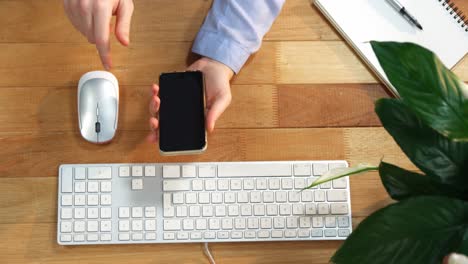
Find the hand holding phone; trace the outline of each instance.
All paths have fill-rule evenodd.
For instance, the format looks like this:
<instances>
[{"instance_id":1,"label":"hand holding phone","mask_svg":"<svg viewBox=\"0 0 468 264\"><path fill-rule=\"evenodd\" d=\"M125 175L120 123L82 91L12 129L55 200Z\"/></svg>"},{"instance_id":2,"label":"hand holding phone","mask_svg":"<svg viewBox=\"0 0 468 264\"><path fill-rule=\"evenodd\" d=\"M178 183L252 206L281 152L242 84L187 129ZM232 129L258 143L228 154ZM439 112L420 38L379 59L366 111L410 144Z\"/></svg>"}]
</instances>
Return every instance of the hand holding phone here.
<instances>
[{"instance_id":1,"label":"hand holding phone","mask_svg":"<svg viewBox=\"0 0 468 264\"><path fill-rule=\"evenodd\" d=\"M198 70L203 72L205 83L206 112L205 121L206 129L209 133L213 132L217 120L229 105L231 101L230 80L235 73L230 68L223 64L214 60L204 57L198 60L189 66L188 70L194 71ZM160 103L161 101L159 97L159 86L153 83L151 90L151 100L149 105L151 117L150 118L150 124L151 132L148 137L148 141L152 143L157 143L159 138L159 120L157 120Z\"/></svg>"}]
</instances>

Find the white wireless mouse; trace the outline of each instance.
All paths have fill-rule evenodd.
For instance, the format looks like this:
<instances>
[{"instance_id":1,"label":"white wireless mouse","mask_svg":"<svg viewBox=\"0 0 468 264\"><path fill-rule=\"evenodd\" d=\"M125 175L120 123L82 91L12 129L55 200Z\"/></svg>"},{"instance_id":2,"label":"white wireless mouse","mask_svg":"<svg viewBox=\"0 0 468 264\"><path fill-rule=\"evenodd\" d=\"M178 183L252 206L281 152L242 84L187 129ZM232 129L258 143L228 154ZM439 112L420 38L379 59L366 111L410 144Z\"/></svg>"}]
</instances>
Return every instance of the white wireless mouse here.
<instances>
[{"instance_id":1,"label":"white wireless mouse","mask_svg":"<svg viewBox=\"0 0 468 264\"><path fill-rule=\"evenodd\" d=\"M79 127L82 137L89 142L100 144L109 142L114 137L117 128L118 120L119 89L117 79L112 73L104 71L93 71L85 74L80 78L78 86L78 115Z\"/></svg>"}]
</instances>

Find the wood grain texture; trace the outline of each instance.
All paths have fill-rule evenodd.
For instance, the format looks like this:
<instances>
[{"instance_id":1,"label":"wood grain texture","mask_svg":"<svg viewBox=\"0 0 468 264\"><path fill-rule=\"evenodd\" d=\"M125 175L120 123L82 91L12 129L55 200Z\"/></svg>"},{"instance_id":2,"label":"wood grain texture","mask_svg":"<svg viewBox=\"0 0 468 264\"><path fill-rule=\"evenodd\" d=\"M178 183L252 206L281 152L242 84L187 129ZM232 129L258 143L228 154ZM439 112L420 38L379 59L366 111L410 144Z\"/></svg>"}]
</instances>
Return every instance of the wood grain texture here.
<instances>
[{"instance_id":1,"label":"wood grain texture","mask_svg":"<svg viewBox=\"0 0 468 264\"><path fill-rule=\"evenodd\" d=\"M412 170L416 169L379 123L373 111L373 100L388 96L374 77L308 0L287 0L281 13L266 36L261 49L249 59L246 65L234 79L232 87L233 99L232 104L217 123L217 131L208 138L209 146L206 154L194 156L160 157L156 145L147 144L148 87L161 73L185 69L192 59L190 47L211 5L212 0L137 0L132 24L130 48L123 47L112 38L113 72L121 83L119 132L111 144L98 146L85 142L78 133L76 109L76 84L83 73L102 68L95 48L71 26L62 9L62 0L0 0L0 137L0 254L4 263L207 263L200 244L101 246L62 247L56 244L57 172L59 164L66 163L233 161L344 159L353 165L364 162L376 164L382 159ZM342 242L322 241L317 242L231 243L211 244L212 251L218 263L326 263ZM354 228L373 211L392 203L375 172L351 178L351 197ZM468 57L455 67L455 71L463 80L468 81ZM468 0L455 0L462 10L468 11Z\"/></svg>"},{"instance_id":2,"label":"wood grain texture","mask_svg":"<svg viewBox=\"0 0 468 264\"><path fill-rule=\"evenodd\" d=\"M278 87L279 99L279 113L280 127L322 127L345 126L355 127L366 126L381 126L380 122L377 116L374 112L374 103L377 99L388 96L381 85L345 85L331 84L329 85L281 85Z\"/></svg>"},{"instance_id":3,"label":"wood grain texture","mask_svg":"<svg viewBox=\"0 0 468 264\"><path fill-rule=\"evenodd\" d=\"M353 165L364 162L371 162L375 164L385 155L385 160L392 161L405 161L403 154L384 129L378 128L326 128L282 129L219 129L208 138L208 150L204 155L165 157L158 155L157 146L146 142L147 131L122 131L118 133L111 144L105 145L95 145L84 141L79 134L74 132L34 133L0 133L0 145L4 146L0 151L0 177L37 177L56 176L58 165L65 163L100 163L139 162L173 162L196 161L245 161L280 160L323 160L346 159ZM409 162L397 162L403 166L409 166Z\"/></svg>"},{"instance_id":4,"label":"wood grain texture","mask_svg":"<svg viewBox=\"0 0 468 264\"><path fill-rule=\"evenodd\" d=\"M78 131L77 96L77 87L72 87L10 87L0 88L0 132L32 132L36 131L47 132ZM278 127L277 104L278 99L276 86L268 85L235 85L231 88L233 99L231 104L216 124L217 128L267 128ZM146 86L120 86L119 121L119 131L128 130L147 130L149 117L148 104L150 99L149 95L150 87Z\"/></svg>"}]
</instances>

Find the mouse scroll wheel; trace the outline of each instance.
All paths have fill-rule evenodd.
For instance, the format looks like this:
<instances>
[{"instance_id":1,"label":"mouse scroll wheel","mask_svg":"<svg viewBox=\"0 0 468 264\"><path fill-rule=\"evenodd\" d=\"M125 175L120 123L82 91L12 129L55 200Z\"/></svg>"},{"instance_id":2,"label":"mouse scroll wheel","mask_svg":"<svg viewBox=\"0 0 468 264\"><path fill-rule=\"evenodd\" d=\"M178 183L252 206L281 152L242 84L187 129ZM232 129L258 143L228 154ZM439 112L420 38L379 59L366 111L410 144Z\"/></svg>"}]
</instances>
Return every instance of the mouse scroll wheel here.
<instances>
[{"instance_id":1,"label":"mouse scroll wheel","mask_svg":"<svg viewBox=\"0 0 468 264\"><path fill-rule=\"evenodd\" d=\"M95 125L95 129L96 133L100 133L101 127L101 126L100 122L96 122Z\"/></svg>"}]
</instances>

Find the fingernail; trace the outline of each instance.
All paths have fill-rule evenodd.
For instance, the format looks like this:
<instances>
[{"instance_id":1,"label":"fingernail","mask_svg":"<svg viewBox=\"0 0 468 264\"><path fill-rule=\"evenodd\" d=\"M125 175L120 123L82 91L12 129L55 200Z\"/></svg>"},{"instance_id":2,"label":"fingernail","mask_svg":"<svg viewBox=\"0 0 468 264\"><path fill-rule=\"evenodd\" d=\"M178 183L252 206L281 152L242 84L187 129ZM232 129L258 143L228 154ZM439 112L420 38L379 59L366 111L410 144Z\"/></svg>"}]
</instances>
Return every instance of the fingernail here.
<instances>
[{"instance_id":1,"label":"fingernail","mask_svg":"<svg viewBox=\"0 0 468 264\"><path fill-rule=\"evenodd\" d=\"M104 64L104 67L108 72L110 68L108 64Z\"/></svg>"}]
</instances>

